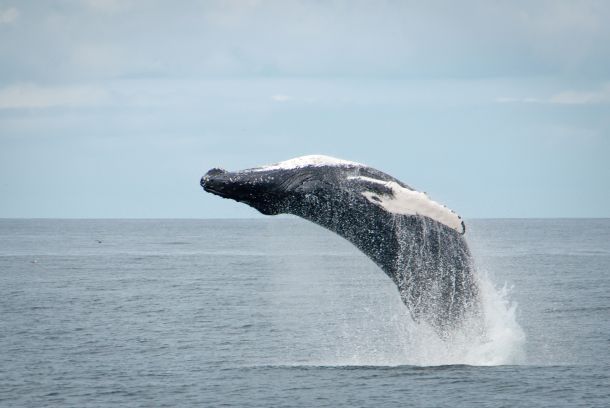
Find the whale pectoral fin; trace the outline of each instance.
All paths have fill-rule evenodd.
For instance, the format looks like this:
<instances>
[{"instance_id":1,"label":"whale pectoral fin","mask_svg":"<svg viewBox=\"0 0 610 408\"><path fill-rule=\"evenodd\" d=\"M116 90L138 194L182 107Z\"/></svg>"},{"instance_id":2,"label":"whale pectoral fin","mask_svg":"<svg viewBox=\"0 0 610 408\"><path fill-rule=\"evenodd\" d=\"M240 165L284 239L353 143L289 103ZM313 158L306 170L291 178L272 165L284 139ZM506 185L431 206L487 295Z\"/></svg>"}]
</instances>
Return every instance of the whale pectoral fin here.
<instances>
[{"instance_id":1,"label":"whale pectoral fin","mask_svg":"<svg viewBox=\"0 0 610 408\"><path fill-rule=\"evenodd\" d=\"M380 194L377 192L368 191L364 191L360 193L363 196L371 203L376 205L381 208L385 209L384 202L388 199L388 195L382 194Z\"/></svg>"}]
</instances>

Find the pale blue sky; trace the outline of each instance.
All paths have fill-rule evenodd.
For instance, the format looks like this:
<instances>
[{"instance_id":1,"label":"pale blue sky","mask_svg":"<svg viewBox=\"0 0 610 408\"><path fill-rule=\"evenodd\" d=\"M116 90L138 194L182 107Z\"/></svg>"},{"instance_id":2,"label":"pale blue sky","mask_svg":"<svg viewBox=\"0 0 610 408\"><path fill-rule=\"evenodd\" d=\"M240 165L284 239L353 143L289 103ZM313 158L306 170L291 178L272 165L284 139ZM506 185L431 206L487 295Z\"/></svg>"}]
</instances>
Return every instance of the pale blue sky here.
<instances>
[{"instance_id":1,"label":"pale blue sky","mask_svg":"<svg viewBox=\"0 0 610 408\"><path fill-rule=\"evenodd\" d=\"M372 165L421 190L467 217L610 217L610 1L412 1L53 1L0 1L0 217L257 217L256 210L201 192L199 177L214 165L236 170L307 154L327 154Z\"/></svg>"}]
</instances>

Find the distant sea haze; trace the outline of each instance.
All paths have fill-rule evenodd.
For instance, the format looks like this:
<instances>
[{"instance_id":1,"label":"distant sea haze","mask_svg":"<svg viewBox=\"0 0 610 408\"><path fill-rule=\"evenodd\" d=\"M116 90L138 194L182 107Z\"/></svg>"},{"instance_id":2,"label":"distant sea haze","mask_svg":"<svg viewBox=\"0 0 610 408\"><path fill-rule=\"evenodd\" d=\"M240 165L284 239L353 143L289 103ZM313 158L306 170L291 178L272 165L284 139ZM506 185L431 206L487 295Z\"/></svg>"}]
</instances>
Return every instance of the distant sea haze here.
<instances>
[{"instance_id":1,"label":"distant sea haze","mask_svg":"<svg viewBox=\"0 0 610 408\"><path fill-rule=\"evenodd\" d=\"M467 238L486 288L489 324L496 328L482 344L443 343L412 321L391 280L365 256L337 235L301 220L292 217L236 220L0 220L0 406L221 406L449 406L610 406L610 356L608 352L610 300L610 219L521 219L467 220Z\"/></svg>"}]
</instances>

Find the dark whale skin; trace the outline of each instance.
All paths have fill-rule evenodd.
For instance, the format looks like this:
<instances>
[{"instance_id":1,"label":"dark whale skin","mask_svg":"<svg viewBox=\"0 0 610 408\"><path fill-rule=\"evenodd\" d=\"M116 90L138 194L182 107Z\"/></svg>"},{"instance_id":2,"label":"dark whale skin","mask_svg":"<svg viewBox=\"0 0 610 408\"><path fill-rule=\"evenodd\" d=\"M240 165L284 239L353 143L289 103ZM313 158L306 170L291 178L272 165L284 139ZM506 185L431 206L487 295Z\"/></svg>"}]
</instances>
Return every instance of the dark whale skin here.
<instances>
[{"instance_id":1,"label":"dark whale skin","mask_svg":"<svg viewBox=\"0 0 610 408\"><path fill-rule=\"evenodd\" d=\"M376 169L355 163L339 165L315 165L290 168L265 167L234 172L212 169L202 177L200 183L205 191L250 205L265 215L292 214L313 222L347 239L377 264L396 284L403 302L416 322L426 322L442 337L447 337L469 317L477 314L480 302L478 285L469 249L463 235L464 227L459 231L426 216L397 214L389 211L374 202L393 195L392 189L382 183L369 181L369 179L395 183L412 191L409 186ZM372 201L362 194L366 192L371 194Z\"/></svg>"}]
</instances>

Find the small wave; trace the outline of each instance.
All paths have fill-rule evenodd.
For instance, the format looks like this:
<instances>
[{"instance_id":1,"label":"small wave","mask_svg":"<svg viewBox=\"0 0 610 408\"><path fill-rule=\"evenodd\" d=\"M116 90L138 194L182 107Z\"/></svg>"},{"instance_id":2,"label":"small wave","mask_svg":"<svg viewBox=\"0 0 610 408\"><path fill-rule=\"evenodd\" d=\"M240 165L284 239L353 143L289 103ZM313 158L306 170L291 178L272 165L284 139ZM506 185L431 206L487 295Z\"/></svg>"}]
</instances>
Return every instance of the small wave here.
<instances>
[{"instance_id":1,"label":"small wave","mask_svg":"<svg viewBox=\"0 0 610 408\"><path fill-rule=\"evenodd\" d=\"M586 307L564 308L548 308L544 310L544 313L548 313L552 314L556 313L559 314L563 313L580 312L606 312L610 311L610 306L597 306L595 307Z\"/></svg>"},{"instance_id":2,"label":"small wave","mask_svg":"<svg viewBox=\"0 0 610 408\"><path fill-rule=\"evenodd\" d=\"M355 370L394 371L398 369L408 369L418 371L424 371L432 369L441 371L444 370L453 370L462 368L466 369L476 367L475 365L461 364L433 365L434 366L411 365L406 364L392 365L373 365L343 364L334 365L332 364L317 363L319 364L311 363L311 364L296 363L294 364L267 364L240 366L240 368L251 368L256 369L260 368L267 369L289 369L312 370L320 369L337 370Z\"/></svg>"}]
</instances>

